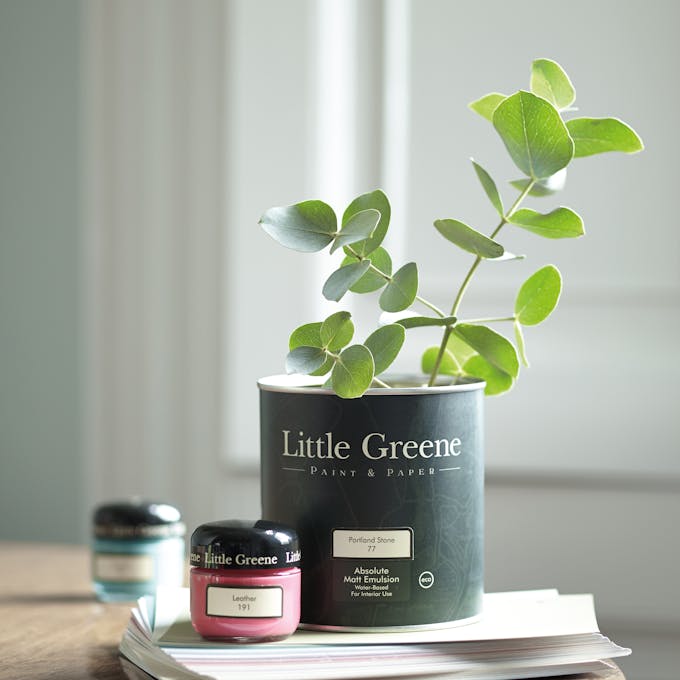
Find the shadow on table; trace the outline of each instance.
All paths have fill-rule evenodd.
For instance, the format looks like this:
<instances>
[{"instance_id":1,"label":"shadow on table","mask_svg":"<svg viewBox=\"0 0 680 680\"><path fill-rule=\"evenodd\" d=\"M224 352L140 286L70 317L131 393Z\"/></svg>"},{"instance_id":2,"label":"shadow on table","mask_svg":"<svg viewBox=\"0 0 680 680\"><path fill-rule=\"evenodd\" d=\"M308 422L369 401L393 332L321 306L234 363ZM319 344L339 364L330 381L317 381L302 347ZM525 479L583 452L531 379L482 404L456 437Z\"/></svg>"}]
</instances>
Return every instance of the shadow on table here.
<instances>
[{"instance_id":1,"label":"shadow on table","mask_svg":"<svg viewBox=\"0 0 680 680\"><path fill-rule=\"evenodd\" d=\"M130 680L154 680L153 677L142 670L124 657L119 657L120 665L127 678Z\"/></svg>"}]
</instances>

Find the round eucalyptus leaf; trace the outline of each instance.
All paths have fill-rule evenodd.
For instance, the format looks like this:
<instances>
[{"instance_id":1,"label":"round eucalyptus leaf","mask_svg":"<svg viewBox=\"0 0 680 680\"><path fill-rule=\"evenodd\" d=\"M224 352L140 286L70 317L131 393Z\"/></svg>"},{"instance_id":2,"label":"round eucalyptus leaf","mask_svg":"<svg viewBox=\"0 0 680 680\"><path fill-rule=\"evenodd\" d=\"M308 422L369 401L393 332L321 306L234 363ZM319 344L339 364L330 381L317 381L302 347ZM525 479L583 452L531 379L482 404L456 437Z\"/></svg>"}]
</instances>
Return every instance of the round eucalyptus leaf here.
<instances>
[{"instance_id":1,"label":"round eucalyptus leaf","mask_svg":"<svg viewBox=\"0 0 680 680\"><path fill-rule=\"evenodd\" d=\"M489 259L488 258L487 262L503 262L521 260L526 258L526 255L522 254L514 254L506 250L501 257Z\"/></svg>"},{"instance_id":2,"label":"round eucalyptus leaf","mask_svg":"<svg viewBox=\"0 0 680 680\"><path fill-rule=\"evenodd\" d=\"M414 301L417 294L418 286L418 275L416 263L412 262L406 264L397 271L381 294L379 301L380 308L388 312L397 312L408 308Z\"/></svg>"},{"instance_id":3,"label":"round eucalyptus leaf","mask_svg":"<svg viewBox=\"0 0 680 680\"><path fill-rule=\"evenodd\" d=\"M545 320L557 306L561 292L562 282L559 270L554 265L547 265L530 276L522 285L518 293L515 304L515 314L518 321L523 325L536 325Z\"/></svg>"},{"instance_id":4,"label":"round eucalyptus leaf","mask_svg":"<svg viewBox=\"0 0 680 680\"><path fill-rule=\"evenodd\" d=\"M519 372L519 361L515 348L506 338L495 331L485 326L472 324L458 324L452 331L456 335L494 366L516 379Z\"/></svg>"},{"instance_id":5,"label":"round eucalyptus leaf","mask_svg":"<svg viewBox=\"0 0 680 680\"><path fill-rule=\"evenodd\" d=\"M303 252L313 252L320 251L332 242L337 229L337 220L334 212L330 206L320 200L311 200L288 206L271 208L264 213L260 220L263 229L278 242L286 247Z\"/></svg>"},{"instance_id":6,"label":"round eucalyptus leaf","mask_svg":"<svg viewBox=\"0 0 680 680\"><path fill-rule=\"evenodd\" d=\"M567 167L548 177L534 182L533 186L529 191L529 196L542 197L552 195L565 188L567 173ZM512 186L520 191L524 191L528 185L532 180L524 178L509 182Z\"/></svg>"},{"instance_id":7,"label":"round eucalyptus leaf","mask_svg":"<svg viewBox=\"0 0 680 680\"><path fill-rule=\"evenodd\" d=\"M479 355L475 355L466 362L463 368L467 374L486 381L485 391L485 395L491 396L503 393L511 389L514 382L512 377L492 364L483 357Z\"/></svg>"},{"instance_id":8,"label":"round eucalyptus leaf","mask_svg":"<svg viewBox=\"0 0 680 680\"><path fill-rule=\"evenodd\" d=\"M543 237L552 239L575 238L582 236L585 232L583 222L580 216L571 209L564 207L560 207L546 214L529 209L519 209L509 217L509 222L519 227Z\"/></svg>"},{"instance_id":9,"label":"round eucalyptus leaf","mask_svg":"<svg viewBox=\"0 0 680 680\"><path fill-rule=\"evenodd\" d=\"M294 373L305 374L309 374L318 369L325 363L327 357L326 352L323 348L308 346L299 346L289 352L286 358L286 372L289 374Z\"/></svg>"},{"instance_id":10,"label":"round eucalyptus leaf","mask_svg":"<svg viewBox=\"0 0 680 680\"><path fill-rule=\"evenodd\" d=\"M569 108L575 101L575 90L567 74L557 62L549 59L537 59L532 64L530 87L533 93L547 100L560 111Z\"/></svg>"},{"instance_id":11,"label":"round eucalyptus leaf","mask_svg":"<svg viewBox=\"0 0 680 680\"><path fill-rule=\"evenodd\" d=\"M575 145L574 157L583 157L606 152L614 152L635 153L643 150L644 146L642 140L633 129L621 120L614 118L576 118L568 121L566 125Z\"/></svg>"},{"instance_id":12,"label":"round eucalyptus leaf","mask_svg":"<svg viewBox=\"0 0 680 680\"><path fill-rule=\"evenodd\" d=\"M406 329L419 328L417 327L449 326L456 323L456 317L451 316L445 317L436 317L415 316L397 319L396 323L402 326Z\"/></svg>"},{"instance_id":13,"label":"round eucalyptus leaf","mask_svg":"<svg viewBox=\"0 0 680 680\"><path fill-rule=\"evenodd\" d=\"M568 165L574 154L574 144L559 113L548 101L529 92L519 91L499 104L493 115L493 124L505 144L512 159L519 169L532 179L541 179L552 175Z\"/></svg>"},{"instance_id":14,"label":"round eucalyptus leaf","mask_svg":"<svg viewBox=\"0 0 680 680\"><path fill-rule=\"evenodd\" d=\"M370 351L373 357L375 374L378 375L385 371L393 362L398 355L405 340L405 331L404 327L398 324L391 324L379 328L375 331L365 340L364 344Z\"/></svg>"},{"instance_id":15,"label":"round eucalyptus leaf","mask_svg":"<svg viewBox=\"0 0 680 680\"><path fill-rule=\"evenodd\" d=\"M343 350L336 361L331 374L331 384L334 391L342 398L356 398L361 396L371 385L374 375L374 361L371 351L363 345L357 344Z\"/></svg>"},{"instance_id":16,"label":"round eucalyptus leaf","mask_svg":"<svg viewBox=\"0 0 680 680\"><path fill-rule=\"evenodd\" d=\"M506 95L494 92L486 95L470 103L469 108L491 122L493 119L493 114L498 105L506 98Z\"/></svg>"},{"instance_id":17,"label":"round eucalyptus leaf","mask_svg":"<svg viewBox=\"0 0 680 680\"><path fill-rule=\"evenodd\" d=\"M459 366L462 366L470 357L475 355L476 351L467 344L459 337L453 333L451 333L447 342L447 351L449 351L455 359Z\"/></svg>"},{"instance_id":18,"label":"round eucalyptus leaf","mask_svg":"<svg viewBox=\"0 0 680 680\"><path fill-rule=\"evenodd\" d=\"M356 212L368 209L374 209L380 212L380 219L375 229L370 237L363 241L354 244L353 249L361 256L365 256L374 252L381 244L384 239L388 229L391 216L391 209L389 200L382 190L378 189L372 192L363 194L352 201L343 214L342 223L345 226Z\"/></svg>"},{"instance_id":19,"label":"round eucalyptus leaf","mask_svg":"<svg viewBox=\"0 0 680 680\"><path fill-rule=\"evenodd\" d=\"M322 366L318 369L308 374L314 376L324 376L330 373L335 363L334 358L327 357L325 361Z\"/></svg>"},{"instance_id":20,"label":"round eucalyptus leaf","mask_svg":"<svg viewBox=\"0 0 680 680\"><path fill-rule=\"evenodd\" d=\"M373 292L383 287L387 284L387 279L371 269L369 269L349 290L354 293L363 294ZM387 251L383 247L379 247L366 258L373 266L388 277L392 275L392 261ZM356 257L352 255L347 255L342 262L343 266L357 262Z\"/></svg>"},{"instance_id":21,"label":"round eucalyptus leaf","mask_svg":"<svg viewBox=\"0 0 680 680\"><path fill-rule=\"evenodd\" d=\"M360 280L370 267L370 263L367 259L362 261L356 262L341 267L330 275L323 287L322 292L326 299L334 301L339 301L350 288L355 283Z\"/></svg>"},{"instance_id":22,"label":"round eucalyptus leaf","mask_svg":"<svg viewBox=\"0 0 680 680\"><path fill-rule=\"evenodd\" d=\"M445 375L460 375L461 371L460 365L456 361L454 357L448 349L445 349L439 368L438 374ZM431 346L425 350L421 358L421 369L424 374L430 374L433 372L436 360L439 353L439 346Z\"/></svg>"},{"instance_id":23,"label":"round eucalyptus leaf","mask_svg":"<svg viewBox=\"0 0 680 680\"><path fill-rule=\"evenodd\" d=\"M460 221L452 219L441 219L435 221L434 225L441 235L448 240L464 250L483 258L497 258L503 255L504 249L502 245L491 239Z\"/></svg>"},{"instance_id":24,"label":"round eucalyptus leaf","mask_svg":"<svg viewBox=\"0 0 680 680\"><path fill-rule=\"evenodd\" d=\"M305 324L295 329L291 334L289 341L289 349L292 350L297 347L305 345L305 346L322 347L323 345L321 340L320 331L322 324L321 322L314 322Z\"/></svg>"},{"instance_id":25,"label":"round eucalyptus leaf","mask_svg":"<svg viewBox=\"0 0 680 680\"><path fill-rule=\"evenodd\" d=\"M337 351L349 344L354 334L354 326L349 312L344 311L340 311L329 316L322 324L320 331L320 337L324 347L333 352Z\"/></svg>"},{"instance_id":26,"label":"round eucalyptus leaf","mask_svg":"<svg viewBox=\"0 0 680 680\"><path fill-rule=\"evenodd\" d=\"M332 254L339 248L353 244L362 241L367 238L372 234L380 220L380 212L374 209L366 209L354 214L343 227L341 231L336 235L330 251Z\"/></svg>"},{"instance_id":27,"label":"round eucalyptus leaf","mask_svg":"<svg viewBox=\"0 0 680 680\"><path fill-rule=\"evenodd\" d=\"M496 184L488 172L480 165L472 159L471 159L474 169L481 184L490 201L500 216L503 217L504 213L503 203Z\"/></svg>"}]
</instances>

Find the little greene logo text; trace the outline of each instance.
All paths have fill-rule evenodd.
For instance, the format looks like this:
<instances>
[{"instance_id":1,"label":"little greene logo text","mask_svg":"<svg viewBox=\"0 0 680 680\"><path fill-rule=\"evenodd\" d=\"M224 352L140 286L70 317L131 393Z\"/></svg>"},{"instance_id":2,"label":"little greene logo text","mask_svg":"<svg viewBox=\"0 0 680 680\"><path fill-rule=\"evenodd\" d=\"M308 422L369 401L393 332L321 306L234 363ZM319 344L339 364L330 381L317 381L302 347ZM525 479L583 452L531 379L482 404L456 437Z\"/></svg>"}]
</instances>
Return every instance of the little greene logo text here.
<instances>
[{"instance_id":1,"label":"little greene logo text","mask_svg":"<svg viewBox=\"0 0 680 680\"><path fill-rule=\"evenodd\" d=\"M460 438L413 441L388 441L384 433L373 432L366 435L361 442L361 451L365 458L374 461L407 459L411 460L450 457L458 457L461 453L461 442ZM323 460L346 460L350 458L351 448L349 442L342 440L335 440L332 432L327 432L317 438L306 436L303 431L299 431L297 438L291 436L291 431L282 429L283 441L282 456Z\"/></svg>"}]
</instances>

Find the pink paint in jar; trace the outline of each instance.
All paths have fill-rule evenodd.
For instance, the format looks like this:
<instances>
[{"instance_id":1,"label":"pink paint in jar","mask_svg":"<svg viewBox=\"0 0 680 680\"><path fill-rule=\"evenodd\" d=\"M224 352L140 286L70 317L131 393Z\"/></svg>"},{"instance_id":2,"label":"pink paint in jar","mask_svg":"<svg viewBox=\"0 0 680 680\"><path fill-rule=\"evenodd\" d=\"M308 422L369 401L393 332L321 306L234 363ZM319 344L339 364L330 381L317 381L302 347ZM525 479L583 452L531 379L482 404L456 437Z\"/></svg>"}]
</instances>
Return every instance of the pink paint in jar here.
<instances>
[{"instance_id":1,"label":"pink paint in jar","mask_svg":"<svg viewBox=\"0 0 680 680\"><path fill-rule=\"evenodd\" d=\"M286 638L296 630L300 617L301 556L298 536L292 528L270 521L227 520L203 524L194 531L191 538L190 604L192 626L204 638L239 642L273 641Z\"/></svg>"}]
</instances>

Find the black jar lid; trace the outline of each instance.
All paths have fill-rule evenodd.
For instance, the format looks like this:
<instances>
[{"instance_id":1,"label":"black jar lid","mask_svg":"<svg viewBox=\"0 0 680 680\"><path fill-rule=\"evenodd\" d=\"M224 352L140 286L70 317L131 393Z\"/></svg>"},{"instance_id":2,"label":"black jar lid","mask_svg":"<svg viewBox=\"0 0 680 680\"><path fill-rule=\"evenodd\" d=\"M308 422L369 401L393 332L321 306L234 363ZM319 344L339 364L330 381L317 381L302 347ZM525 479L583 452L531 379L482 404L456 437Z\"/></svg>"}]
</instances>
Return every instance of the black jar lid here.
<instances>
[{"instance_id":1,"label":"black jar lid","mask_svg":"<svg viewBox=\"0 0 680 680\"><path fill-rule=\"evenodd\" d=\"M276 522L264 520L227 520L208 523L199 526L192 534L190 564L194 567L229 570L234 569L278 569L296 567L300 566L301 556L298 536L294 529Z\"/></svg>"},{"instance_id":2,"label":"black jar lid","mask_svg":"<svg viewBox=\"0 0 680 680\"><path fill-rule=\"evenodd\" d=\"M102 504L96 508L93 517L94 533L97 538L130 539L159 539L184 536L186 528L181 519L181 514L177 508L165 503L136 500Z\"/></svg>"}]
</instances>

